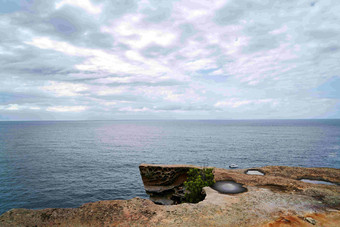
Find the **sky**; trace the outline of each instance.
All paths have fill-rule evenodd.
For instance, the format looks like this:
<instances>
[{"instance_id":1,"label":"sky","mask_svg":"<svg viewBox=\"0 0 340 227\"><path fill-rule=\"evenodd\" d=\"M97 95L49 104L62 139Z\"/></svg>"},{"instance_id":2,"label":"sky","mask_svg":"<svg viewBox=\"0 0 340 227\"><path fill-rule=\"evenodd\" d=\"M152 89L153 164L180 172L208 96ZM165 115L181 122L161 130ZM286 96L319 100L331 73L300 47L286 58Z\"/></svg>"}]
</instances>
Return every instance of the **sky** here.
<instances>
[{"instance_id":1,"label":"sky","mask_svg":"<svg viewBox=\"0 0 340 227\"><path fill-rule=\"evenodd\" d=\"M200 0L196 1L146 0L0 0L0 120L104 120L127 119L287 119L340 118L340 0Z\"/></svg>"}]
</instances>

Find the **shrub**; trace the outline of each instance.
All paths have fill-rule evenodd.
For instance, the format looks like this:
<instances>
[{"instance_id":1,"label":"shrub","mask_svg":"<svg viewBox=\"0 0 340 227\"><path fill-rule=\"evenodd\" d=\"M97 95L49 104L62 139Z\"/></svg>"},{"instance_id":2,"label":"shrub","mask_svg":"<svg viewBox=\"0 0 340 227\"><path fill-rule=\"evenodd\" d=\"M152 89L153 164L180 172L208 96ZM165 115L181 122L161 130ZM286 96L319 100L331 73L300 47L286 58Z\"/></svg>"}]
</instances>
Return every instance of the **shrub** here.
<instances>
[{"instance_id":1,"label":"shrub","mask_svg":"<svg viewBox=\"0 0 340 227\"><path fill-rule=\"evenodd\" d=\"M205 195L202 194L202 188L208 186L212 186L215 182L213 172L212 174L213 169L209 168L205 168L201 169L200 169L195 168L191 169L187 172L188 176L187 181L183 182L186 190L185 196L184 198L185 202L194 203L196 203L203 200L205 196Z\"/></svg>"},{"instance_id":2,"label":"shrub","mask_svg":"<svg viewBox=\"0 0 340 227\"><path fill-rule=\"evenodd\" d=\"M154 180L155 176L156 175L154 170L146 169L144 173L144 175L147 179L152 180Z\"/></svg>"}]
</instances>

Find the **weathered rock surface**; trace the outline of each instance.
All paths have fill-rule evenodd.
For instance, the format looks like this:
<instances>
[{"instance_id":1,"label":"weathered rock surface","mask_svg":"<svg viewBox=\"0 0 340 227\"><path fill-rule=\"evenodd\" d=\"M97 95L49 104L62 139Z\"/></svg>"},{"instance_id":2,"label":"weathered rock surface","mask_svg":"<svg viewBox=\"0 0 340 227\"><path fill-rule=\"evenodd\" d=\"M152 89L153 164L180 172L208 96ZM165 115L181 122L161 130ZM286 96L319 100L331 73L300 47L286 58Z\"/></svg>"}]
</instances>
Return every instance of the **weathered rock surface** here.
<instances>
[{"instance_id":1,"label":"weathered rock surface","mask_svg":"<svg viewBox=\"0 0 340 227\"><path fill-rule=\"evenodd\" d=\"M13 209L0 216L0 226L340 226L340 190L338 185L320 185L301 182L299 178L309 178L329 181L340 184L340 169L284 167L269 166L269 167L256 168L267 174L262 176L244 174L245 170L229 170L214 168L215 180L231 180L243 184L249 191L233 195L221 194L208 187L204 188L207 197L202 201L196 204L162 205L157 205L149 200L137 198L129 200L102 201L85 204L78 208L30 210L26 209ZM163 169L168 172L162 175L160 182L155 175L153 181L148 178L146 187L154 186L178 187L183 180L184 170L171 170L178 166L161 166L161 168L151 168L159 171ZM182 166L178 169L192 168L195 166ZM144 164L142 169L148 169L148 165Z\"/></svg>"},{"instance_id":2,"label":"weathered rock surface","mask_svg":"<svg viewBox=\"0 0 340 227\"><path fill-rule=\"evenodd\" d=\"M197 166L191 165L161 165L145 164L141 164L139 167L144 186L147 192L162 192L170 190L183 184L187 177L187 173L189 169L194 168L202 168Z\"/></svg>"},{"instance_id":3,"label":"weathered rock surface","mask_svg":"<svg viewBox=\"0 0 340 227\"><path fill-rule=\"evenodd\" d=\"M150 197L152 201L158 204L167 205L171 205L179 203L181 199L184 195L183 186L184 181L187 179L187 173L189 169L194 168L201 168L201 167L190 165L161 165L145 164L141 164L139 167L141 176L144 186L146 192Z\"/></svg>"}]
</instances>

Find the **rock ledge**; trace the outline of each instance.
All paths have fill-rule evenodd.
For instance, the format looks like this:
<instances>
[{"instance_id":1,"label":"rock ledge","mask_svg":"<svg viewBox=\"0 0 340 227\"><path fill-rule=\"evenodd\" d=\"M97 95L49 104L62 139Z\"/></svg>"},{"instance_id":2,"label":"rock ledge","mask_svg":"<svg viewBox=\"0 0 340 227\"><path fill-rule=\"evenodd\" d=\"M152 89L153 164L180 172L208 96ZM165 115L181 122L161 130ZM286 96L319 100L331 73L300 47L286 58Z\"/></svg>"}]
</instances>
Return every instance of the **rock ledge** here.
<instances>
[{"instance_id":1,"label":"rock ledge","mask_svg":"<svg viewBox=\"0 0 340 227\"><path fill-rule=\"evenodd\" d=\"M0 216L0 226L340 226L340 190L338 185L321 185L306 183L298 180L304 178L324 180L339 184L340 178L340 170L328 168L310 168L275 166L257 168L266 174L262 176L245 174L245 169L228 170L226 169L214 168L215 180L231 180L243 184L249 191L239 194L231 195L221 194L208 187L204 188L207 197L202 201L196 204L158 205L149 200L137 198L126 200L100 201L85 204L78 208L66 208L33 210L25 209L13 209ZM147 190L163 192L180 186L185 178L186 170L196 166L182 165L169 166L161 165L152 165L142 164L140 168L142 177ZM147 170L153 170L155 175L151 174L145 181ZM153 185L159 189L152 189Z\"/></svg>"}]
</instances>

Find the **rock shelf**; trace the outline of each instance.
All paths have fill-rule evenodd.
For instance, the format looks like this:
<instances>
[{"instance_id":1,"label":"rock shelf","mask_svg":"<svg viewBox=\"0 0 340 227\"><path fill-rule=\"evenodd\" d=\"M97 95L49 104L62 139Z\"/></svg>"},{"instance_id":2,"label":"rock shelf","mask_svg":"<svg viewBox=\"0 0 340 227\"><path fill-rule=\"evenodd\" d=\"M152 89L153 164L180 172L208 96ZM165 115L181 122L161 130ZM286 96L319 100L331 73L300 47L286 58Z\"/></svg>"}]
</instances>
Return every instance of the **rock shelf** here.
<instances>
[{"instance_id":1,"label":"rock shelf","mask_svg":"<svg viewBox=\"0 0 340 227\"><path fill-rule=\"evenodd\" d=\"M232 195L220 193L208 186L203 189L206 195L204 200L196 204L158 205L151 201L146 199L135 198L130 200L123 200L101 201L85 204L77 208L51 208L38 210L22 209L13 209L0 216L0 226L269 226L340 226L340 187L336 185L313 184L300 181L300 179L319 179L340 184L340 170L328 168L311 168L276 166L267 166L256 169L266 174L262 176L245 174L245 169L234 169L236 170L214 168L214 177L216 181L233 181L243 185L247 188L246 192ZM142 177L146 190L156 193L175 192L180 189L186 178L187 169L198 167L186 165L154 165L142 164L140 168Z\"/></svg>"}]
</instances>

